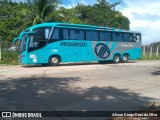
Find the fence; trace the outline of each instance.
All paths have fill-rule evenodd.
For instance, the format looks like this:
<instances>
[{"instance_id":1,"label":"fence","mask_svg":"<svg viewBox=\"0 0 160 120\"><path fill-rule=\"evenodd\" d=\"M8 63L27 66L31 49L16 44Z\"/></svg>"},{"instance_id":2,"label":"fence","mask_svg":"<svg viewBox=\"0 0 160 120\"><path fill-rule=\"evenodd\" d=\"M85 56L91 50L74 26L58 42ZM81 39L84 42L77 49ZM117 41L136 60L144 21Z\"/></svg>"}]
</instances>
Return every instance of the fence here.
<instances>
[{"instance_id":1,"label":"fence","mask_svg":"<svg viewBox=\"0 0 160 120\"><path fill-rule=\"evenodd\" d=\"M152 45L148 46L143 46L142 48L143 52L143 56L147 56L151 58L152 57L160 57L160 45Z\"/></svg>"}]
</instances>

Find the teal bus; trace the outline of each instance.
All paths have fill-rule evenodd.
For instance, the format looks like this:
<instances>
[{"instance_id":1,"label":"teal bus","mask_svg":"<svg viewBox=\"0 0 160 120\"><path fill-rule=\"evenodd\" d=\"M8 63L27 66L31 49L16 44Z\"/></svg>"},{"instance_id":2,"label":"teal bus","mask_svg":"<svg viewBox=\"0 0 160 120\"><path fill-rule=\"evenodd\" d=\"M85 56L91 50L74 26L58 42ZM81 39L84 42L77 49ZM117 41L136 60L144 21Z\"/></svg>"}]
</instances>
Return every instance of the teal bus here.
<instances>
[{"instance_id":1,"label":"teal bus","mask_svg":"<svg viewBox=\"0 0 160 120\"><path fill-rule=\"evenodd\" d=\"M80 24L76 24L62 23L54 22L52 23L44 23L35 25L28 28L21 33L18 38L14 38L14 43L19 40L19 62L22 64L41 64L58 65L59 63L70 62L86 62L97 61L100 63L105 63L111 60L115 63L124 62L128 62L128 60L141 59L141 32L136 32L118 29L107 27L88 25Z\"/></svg>"}]
</instances>

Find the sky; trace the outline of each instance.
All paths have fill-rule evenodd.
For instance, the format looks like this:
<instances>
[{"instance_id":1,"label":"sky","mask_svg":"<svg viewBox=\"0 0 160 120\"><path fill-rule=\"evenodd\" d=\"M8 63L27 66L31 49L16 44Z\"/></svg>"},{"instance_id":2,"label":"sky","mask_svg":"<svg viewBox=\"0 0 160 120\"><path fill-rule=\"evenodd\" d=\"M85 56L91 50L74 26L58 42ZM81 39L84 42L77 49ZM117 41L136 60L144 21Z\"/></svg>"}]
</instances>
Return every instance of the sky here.
<instances>
[{"instance_id":1,"label":"sky","mask_svg":"<svg viewBox=\"0 0 160 120\"><path fill-rule=\"evenodd\" d=\"M154 42L159 41L160 41L160 0L123 0L123 5L119 5L117 9L122 12L124 16L128 17L130 21L130 29L134 31L140 31L142 34L142 43L146 45L147 45Z\"/></svg>"},{"instance_id":2,"label":"sky","mask_svg":"<svg viewBox=\"0 0 160 120\"><path fill-rule=\"evenodd\" d=\"M160 30L160 0L107 0L108 2L113 3L120 1L121 1L121 5L120 3L117 7L116 5L116 10L120 11L125 16L130 19L130 30L133 31L138 31L142 33L142 43L143 45L147 45L154 42L160 41L160 36L159 38ZM98 0L61 0L61 3L64 7L69 8L73 7L74 6L79 3L80 4L92 5L98 2L96 1ZM24 0L13 0L17 2L20 1L26 1Z\"/></svg>"}]
</instances>

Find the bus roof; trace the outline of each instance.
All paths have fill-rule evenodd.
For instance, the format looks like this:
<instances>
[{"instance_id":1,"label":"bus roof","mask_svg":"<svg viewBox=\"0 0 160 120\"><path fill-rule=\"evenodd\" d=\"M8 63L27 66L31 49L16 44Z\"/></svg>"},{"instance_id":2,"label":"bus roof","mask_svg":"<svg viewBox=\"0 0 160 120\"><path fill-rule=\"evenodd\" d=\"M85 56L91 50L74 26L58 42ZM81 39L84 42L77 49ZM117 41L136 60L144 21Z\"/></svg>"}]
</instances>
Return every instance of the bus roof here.
<instances>
[{"instance_id":1,"label":"bus roof","mask_svg":"<svg viewBox=\"0 0 160 120\"><path fill-rule=\"evenodd\" d=\"M109 31L124 32L129 33L133 32L131 33L141 33L136 31L131 31L119 29L113 28L106 26L98 26L83 24L73 24L69 23L57 22L50 22L48 23L43 23L32 26L26 29L27 30L32 29L30 30L40 27L45 27L50 26L54 27L67 28L72 28L85 29L96 30Z\"/></svg>"}]
</instances>

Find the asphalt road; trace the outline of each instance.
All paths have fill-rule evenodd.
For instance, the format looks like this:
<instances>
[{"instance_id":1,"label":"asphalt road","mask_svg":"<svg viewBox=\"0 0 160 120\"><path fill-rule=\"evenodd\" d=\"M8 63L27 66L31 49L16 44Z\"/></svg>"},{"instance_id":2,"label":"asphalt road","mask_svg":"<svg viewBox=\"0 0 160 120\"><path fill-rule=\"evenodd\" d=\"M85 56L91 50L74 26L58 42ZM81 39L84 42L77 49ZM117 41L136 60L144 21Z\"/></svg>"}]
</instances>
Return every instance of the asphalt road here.
<instances>
[{"instance_id":1,"label":"asphalt road","mask_svg":"<svg viewBox=\"0 0 160 120\"><path fill-rule=\"evenodd\" d=\"M56 67L28 66L0 66L0 111L65 111L109 111L136 110L142 110L146 108L150 105L156 102L160 102L160 61L138 61L134 62L115 64L110 63L106 64L89 63L87 64L79 63L81 64L64 64ZM57 118L58 120L63 118Z\"/></svg>"}]
</instances>

